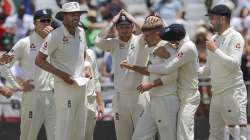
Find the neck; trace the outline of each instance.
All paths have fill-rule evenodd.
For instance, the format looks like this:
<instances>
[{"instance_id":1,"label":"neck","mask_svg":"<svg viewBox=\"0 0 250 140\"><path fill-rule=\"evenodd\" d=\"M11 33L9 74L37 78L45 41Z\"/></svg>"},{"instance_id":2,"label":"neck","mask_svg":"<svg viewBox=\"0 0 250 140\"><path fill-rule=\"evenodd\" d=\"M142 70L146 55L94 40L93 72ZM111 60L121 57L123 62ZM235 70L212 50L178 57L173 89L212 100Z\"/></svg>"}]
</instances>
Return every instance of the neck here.
<instances>
[{"instance_id":1,"label":"neck","mask_svg":"<svg viewBox=\"0 0 250 140\"><path fill-rule=\"evenodd\" d=\"M148 44L148 47L155 47L161 40L162 39L157 39L154 41L146 43Z\"/></svg>"},{"instance_id":2,"label":"neck","mask_svg":"<svg viewBox=\"0 0 250 140\"><path fill-rule=\"evenodd\" d=\"M124 42L128 42L131 37L132 36L129 37L119 36L119 39Z\"/></svg>"},{"instance_id":3,"label":"neck","mask_svg":"<svg viewBox=\"0 0 250 140\"><path fill-rule=\"evenodd\" d=\"M228 25L224 25L224 27L223 25L218 33L220 35L231 26Z\"/></svg>"},{"instance_id":4,"label":"neck","mask_svg":"<svg viewBox=\"0 0 250 140\"><path fill-rule=\"evenodd\" d=\"M76 27L74 26L73 26L63 23L65 27L68 31L70 34L74 36L75 34Z\"/></svg>"},{"instance_id":5,"label":"neck","mask_svg":"<svg viewBox=\"0 0 250 140\"><path fill-rule=\"evenodd\" d=\"M39 35L40 37L44 39L45 37L46 39L47 33L46 35L42 33L37 30L35 30L35 33Z\"/></svg>"}]
</instances>

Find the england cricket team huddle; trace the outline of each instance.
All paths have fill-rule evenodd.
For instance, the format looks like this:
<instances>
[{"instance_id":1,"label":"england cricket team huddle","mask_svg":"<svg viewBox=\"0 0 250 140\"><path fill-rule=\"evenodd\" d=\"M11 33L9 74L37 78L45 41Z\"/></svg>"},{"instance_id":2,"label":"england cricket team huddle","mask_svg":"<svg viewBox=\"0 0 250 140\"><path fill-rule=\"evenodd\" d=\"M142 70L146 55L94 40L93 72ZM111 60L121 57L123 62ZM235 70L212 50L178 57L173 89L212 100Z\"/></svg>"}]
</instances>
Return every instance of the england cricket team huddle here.
<instances>
[{"instance_id":1,"label":"england cricket team huddle","mask_svg":"<svg viewBox=\"0 0 250 140\"><path fill-rule=\"evenodd\" d=\"M224 5L216 5L207 15L216 33L207 39L206 44L208 51L207 64L199 68L198 53L195 45L190 39L182 24L175 24L167 25L159 16L153 15L146 17L143 23L139 22L125 10L121 10L112 20L96 39L96 47L111 53L113 62L114 82L115 93L112 100L113 112L117 140L154 140L157 133L159 140L194 140L194 116L200 102L200 94L198 90L198 75L210 75L213 92L209 115L210 131L209 140L222 140L225 126L239 125L242 130L246 129L247 123L246 114L247 94L240 67L242 54L244 46L244 40L241 35L230 26L231 11ZM104 104L102 98L97 65L94 52L88 49L83 28L78 27L81 14L88 13L81 10L77 2L64 3L61 11L56 14L56 18L62 21L62 25L54 30L51 26L52 14L45 10L39 10L35 12L34 17L35 31L29 36L18 41L10 52L1 56L1 71L15 88L22 91L21 128L20 140L35 140L43 123L45 126L48 140L93 140L93 135L96 119L101 118L104 112ZM16 61L20 62L25 78L17 82L8 68ZM246 140L246 134L241 131L240 140ZM141 34L133 34L134 29L140 30ZM117 30L117 36L113 36L113 29Z\"/></svg>"}]
</instances>

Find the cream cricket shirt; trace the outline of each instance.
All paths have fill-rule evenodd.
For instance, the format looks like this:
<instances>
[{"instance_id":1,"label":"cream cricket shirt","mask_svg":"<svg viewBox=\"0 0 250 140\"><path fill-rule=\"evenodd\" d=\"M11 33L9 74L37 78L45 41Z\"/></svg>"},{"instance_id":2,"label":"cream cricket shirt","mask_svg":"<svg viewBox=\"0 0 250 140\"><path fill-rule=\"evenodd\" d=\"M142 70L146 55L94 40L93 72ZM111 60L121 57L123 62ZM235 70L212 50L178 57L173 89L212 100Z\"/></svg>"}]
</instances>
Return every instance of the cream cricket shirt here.
<instances>
[{"instance_id":1,"label":"cream cricket shirt","mask_svg":"<svg viewBox=\"0 0 250 140\"><path fill-rule=\"evenodd\" d=\"M84 51L85 51L87 47L85 39L85 34L84 30L80 28L76 28L75 36L71 35L62 23L62 26L61 26L49 34L45 40L40 50L40 51L46 55L50 56L51 64L57 68L71 75L72 76L81 76L82 73L84 68ZM60 81L63 79L56 77L55 76L55 81Z\"/></svg>"},{"instance_id":2,"label":"cream cricket shirt","mask_svg":"<svg viewBox=\"0 0 250 140\"><path fill-rule=\"evenodd\" d=\"M216 34L213 38L215 42L218 47L214 53L210 51L208 51L208 56L206 65L200 69L200 72L204 74L209 74L209 71L211 74L211 79L213 94L217 94L220 93L229 88L235 87L244 84L241 68L240 69L242 55L244 46L245 45L244 40L240 33L239 33L232 28L234 27L231 27L226 30L220 35Z\"/></svg>"},{"instance_id":3,"label":"cream cricket shirt","mask_svg":"<svg viewBox=\"0 0 250 140\"><path fill-rule=\"evenodd\" d=\"M29 80L29 79L33 80L32 84L34 84L35 88L34 90L37 91L47 91L52 90L53 86L53 82L52 75L35 65L35 59L43 43L44 39L35 32L34 32L29 36L24 38L18 41L12 49L11 51L13 52L14 56L15 56L13 62L12 60L12 65L15 61L19 61L21 68L23 72L23 76L24 80Z\"/></svg>"},{"instance_id":4,"label":"cream cricket shirt","mask_svg":"<svg viewBox=\"0 0 250 140\"><path fill-rule=\"evenodd\" d=\"M156 65L160 65L165 63L169 63L171 59L175 58L176 50L168 46L167 47L167 42L163 41L160 41L156 46L148 47L147 48L149 52L149 64ZM153 88L149 91L150 96L157 96L172 95L176 95L177 89L177 71L175 71L168 75L164 75L152 73L150 73L149 77L149 81L152 82L155 80L160 78L164 76L165 77L170 81L172 81L167 84L164 84L164 85ZM157 56L153 51L159 47L163 47L170 53L170 57L167 59L161 58Z\"/></svg>"},{"instance_id":5,"label":"cream cricket shirt","mask_svg":"<svg viewBox=\"0 0 250 140\"><path fill-rule=\"evenodd\" d=\"M125 69L120 67L120 62L123 60L128 60L128 63L134 64L140 66L145 66L147 61L148 55L148 54L145 48L145 43L143 38L141 35L139 36L132 35L129 41L128 42L124 42L116 38L102 39L99 37L96 38L96 46L106 51L110 51L112 55L113 66L114 76L114 85L116 92L128 93L132 93L137 92L136 87L141 83L143 75L133 71Z\"/></svg>"},{"instance_id":6,"label":"cream cricket shirt","mask_svg":"<svg viewBox=\"0 0 250 140\"><path fill-rule=\"evenodd\" d=\"M165 64L163 64L149 65L148 69L150 73L167 74L178 71L178 87L177 91L178 95L182 102L183 101L184 101L198 97L199 95L196 94L198 89L198 53L195 44L187 37L186 37L180 42L179 46L180 46L177 50L177 52L174 58L169 62L165 62Z\"/></svg>"}]
</instances>

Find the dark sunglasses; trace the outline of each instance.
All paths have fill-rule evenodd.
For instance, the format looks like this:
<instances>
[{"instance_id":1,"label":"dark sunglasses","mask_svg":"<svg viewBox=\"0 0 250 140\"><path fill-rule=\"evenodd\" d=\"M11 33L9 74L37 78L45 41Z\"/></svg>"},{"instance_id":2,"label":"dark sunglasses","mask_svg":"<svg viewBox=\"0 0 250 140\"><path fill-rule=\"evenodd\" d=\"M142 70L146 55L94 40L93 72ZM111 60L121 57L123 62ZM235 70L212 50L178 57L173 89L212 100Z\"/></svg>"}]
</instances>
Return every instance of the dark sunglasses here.
<instances>
[{"instance_id":1,"label":"dark sunglasses","mask_svg":"<svg viewBox=\"0 0 250 140\"><path fill-rule=\"evenodd\" d=\"M53 20L49 19L39 19L36 21L43 23L49 23Z\"/></svg>"}]
</instances>

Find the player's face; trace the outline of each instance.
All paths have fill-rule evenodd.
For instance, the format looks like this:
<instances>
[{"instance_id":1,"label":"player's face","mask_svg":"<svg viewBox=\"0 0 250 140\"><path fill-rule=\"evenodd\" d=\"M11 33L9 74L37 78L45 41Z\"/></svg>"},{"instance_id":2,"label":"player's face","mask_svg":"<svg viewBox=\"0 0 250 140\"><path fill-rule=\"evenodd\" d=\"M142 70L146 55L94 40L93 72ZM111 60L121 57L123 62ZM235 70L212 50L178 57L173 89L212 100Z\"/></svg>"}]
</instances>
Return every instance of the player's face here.
<instances>
[{"instance_id":1,"label":"player's face","mask_svg":"<svg viewBox=\"0 0 250 140\"><path fill-rule=\"evenodd\" d=\"M52 20L53 19L49 18L47 19L37 19L35 22L35 30L40 32L47 26L51 26Z\"/></svg>"},{"instance_id":2,"label":"player's face","mask_svg":"<svg viewBox=\"0 0 250 140\"><path fill-rule=\"evenodd\" d=\"M133 30L133 24L127 24L121 25L119 23L116 27L118 34L120 37L131 37Z\"/></svg>"},{"instance_id":3,"label":"player's face","mask_svg":"<svg viewBox=\"0 0 250 140\"><path fill-rule=\"evenodd\" d=\"M214 30L214 31L219 32L221 28L222 24L221 26L221 21L222 19L221 18L223 17L219 16L213 15L209 17L210 20L210 24L211 23Z\"/></svg>"},{"instance_id":4,"label":"player's face","mask_svg":"<svg viewBox=\"0 0 250 140\"><path fill-rule=\"evenodd\" d=\"M148 45L151 46L156 45L154 44L158 43L159 38L158 40L159 37L158 32L154 30L155 31L147 31L143 32L144 38Z\"/></svg>"},{"instance_id":5,"label":"player's face","mask_svg":"<svg viewBox=\"0 0 250 140\"><path fill-rule=\"evenodd\" d=\"M79 12L67 12L69 13L64 13L64 23L68 24L67 25L75 27L78 26L80 19L81 13Z\"/></svg>"}]
</instances>

